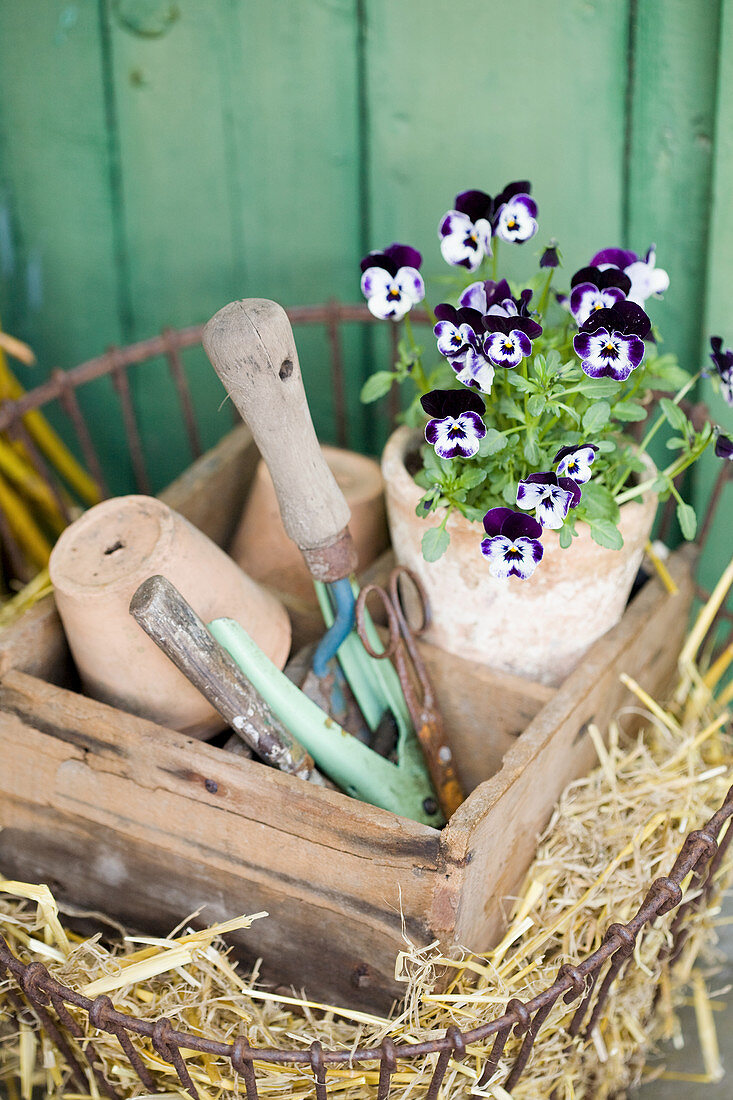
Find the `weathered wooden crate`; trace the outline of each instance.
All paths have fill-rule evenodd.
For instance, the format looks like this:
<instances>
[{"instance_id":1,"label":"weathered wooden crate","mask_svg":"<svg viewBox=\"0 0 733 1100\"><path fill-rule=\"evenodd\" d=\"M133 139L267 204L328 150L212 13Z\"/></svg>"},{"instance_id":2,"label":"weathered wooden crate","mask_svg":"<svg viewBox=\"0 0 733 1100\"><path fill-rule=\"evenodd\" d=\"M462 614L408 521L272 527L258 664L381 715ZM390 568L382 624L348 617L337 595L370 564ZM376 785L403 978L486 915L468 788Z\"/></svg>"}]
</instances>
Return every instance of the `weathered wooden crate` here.
<instances>
[{"instance_id":1,"label":"weathered wooden crate","mask_svg":"<svg viewBox=\"0 0 733 1100\"><path fill-rule=\"evenodd\" d=\"M538 836L564 786L593 767L594 751L587 727L595 722L601 730L626 699L618 673L629 671L652 695L662 690L674 670L692 599L691 551L675 552L670 567L680 591L672 597L650 579L631 602L621 623L595 644L579 668L557 689L506 676L423 645L468 797L442 832L310 784L81 696L52 597L40 602L0 639L0 869L23 880L48 882L59 899L113 914L133 926L164 932L196 909L203 924L266 908L273 919L257 922L241 939L242 954L264 957L263 975L278 983L305 986L314 997L381 1009L401 991L394 979L395 954L402 947L402 923L413 942L458 942L476 951L489 947L500 935L510 899L533 857ZM257 457L246 428L238 428L161 495L223 546L236 525Z\"/></svg>"}]
</instances>

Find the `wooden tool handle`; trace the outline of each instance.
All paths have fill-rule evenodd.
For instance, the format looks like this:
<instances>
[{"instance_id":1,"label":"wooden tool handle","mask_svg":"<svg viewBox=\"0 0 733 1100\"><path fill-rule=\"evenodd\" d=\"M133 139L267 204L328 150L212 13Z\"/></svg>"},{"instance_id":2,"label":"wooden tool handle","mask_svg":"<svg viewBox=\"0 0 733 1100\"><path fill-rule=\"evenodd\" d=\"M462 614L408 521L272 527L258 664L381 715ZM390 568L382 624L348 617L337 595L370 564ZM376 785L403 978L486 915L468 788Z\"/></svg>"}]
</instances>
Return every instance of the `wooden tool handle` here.
<instances>
[{"instance_id":1,"label":"wooden tool handle","mask_svg":"<svg viewBox=\"0 0 733 1100\"><path fill-rule=\"evenodd\" d=\"M249 428L273 478L284 526L303 554L314 578L330 583L356 570L356 555L347 526L350 516L349 508L321 452L312 423L304 389L292 330L285 311L277 303L263 299L246 299L224 306L206 325L202 341L210 361Z\"/></svg>"},{"instance_id":2,"label":"wooden tool handle","mask_svg":"<svg viewBox=\"0 0 733 1100\"><path fill-rule=\"evenodd\" d=\"M223 647L219 645L175 586L163 576L157 575L146 579L134 593L130 605L130 612L143 629L261 759L286 772L308 779L312 777L314 770L313 760L272 713Z\"/></svg>"}]
</instances>

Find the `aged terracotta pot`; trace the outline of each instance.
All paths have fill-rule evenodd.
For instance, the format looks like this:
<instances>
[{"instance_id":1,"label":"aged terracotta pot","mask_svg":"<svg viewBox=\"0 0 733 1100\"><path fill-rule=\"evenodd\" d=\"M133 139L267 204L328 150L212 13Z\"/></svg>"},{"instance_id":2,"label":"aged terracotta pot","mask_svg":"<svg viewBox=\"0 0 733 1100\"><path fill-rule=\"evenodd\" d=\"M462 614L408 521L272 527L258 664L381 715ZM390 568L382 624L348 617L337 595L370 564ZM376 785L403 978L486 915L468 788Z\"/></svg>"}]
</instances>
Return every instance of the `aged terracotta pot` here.
<instances>
[{"instance_id":1,"label":"aged terracotta pot","mask_svg":"<svg viewBox=\"0 0 733 1100\"><path fill-rule=\"evenodd\" d=\"M240 523L230 551L232 557L249 576L281 593L287 593L313 607L317 606L312 578L296 545L287 535L283 526L271 476L265 463L259 462ZM321 450L345 498L351 513L349 528L357 550L359 573L371 564L389 544L385 512L383 479L377 462L363 455L335 447L323 446Z\"/></svg>"},{"instance_id":2,"label":"aged terracotta pot","mask_svg":"<svg viewBox=\"0 0 733 1100\"><path fill-rule=\"evenodd\" d=\"M657 498L652 493L622 506L620 528L625 544L621 551L606 550L591 539L589 526L578 524L579 534L568 550L562 550L556 531L543 532L544 559L529 581L512 577L503 582L492 577L479 549L484 529L454 511L446 526L452 538L447 553L434 564L423 561L420 542L428 524L414 513L423 492L405 468L405 456L419 444L418 434L402 426L389 439L382 458L390 533L398 561L413 569L423 581L431 605L432 621L425 638L445 650L503 671L557 686L578 663L589 646L621 619L654 520Z\"/></svg>"},{"instance_id":3,"label":"aged terracotta pot","mask_svg":"<svg viewBox=\"0 0 733 1100\"><path fill-rule=\"evenodd\" d=\"M283 668L290 648L290 623L281 604L246 575L217 545L180 515L155 498L133 495L110 499L89 510L62 533L51 555L50 570L58 609L85 691L92 697L199 738L210 736L225 725L221 718L140 627L129 613L130 598L143 580L156 573L168 577L205 622L225 615L239 621L277 666Z\"/></svg>"}]
</instances>

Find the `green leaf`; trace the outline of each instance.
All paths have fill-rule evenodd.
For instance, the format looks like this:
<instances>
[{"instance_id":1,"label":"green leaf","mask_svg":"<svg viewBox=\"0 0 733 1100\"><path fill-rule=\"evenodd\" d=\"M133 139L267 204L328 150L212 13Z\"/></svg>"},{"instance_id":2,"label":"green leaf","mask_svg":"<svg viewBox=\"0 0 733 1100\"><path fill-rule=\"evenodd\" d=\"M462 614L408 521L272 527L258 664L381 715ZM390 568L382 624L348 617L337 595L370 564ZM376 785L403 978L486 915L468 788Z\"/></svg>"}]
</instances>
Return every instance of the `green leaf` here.
<instances>
[{"instance_id":1,"label":"green leaf","mask_svg":"<svg viewBox=\"0 0 733 1100\"><path fill-rule=\"evenodd\" d=\"M628 400L620 402L614 406L612 414L614 419L625 421L643 421L647 416L647 411L642 405L637 402Z\"/></svg>"},{"instance_id":2,"label":"green leaf","mask_svg":"<svg viewBox=\"0 0 733 1100\"><path fill-rule=\"evenodd\" d=\"M606 439L601 439L597 445L600 453L613 453L617 448L615 441Z\"/></svg>"},{"instance_id":3,"label":"green leaf","mask_svg":"<svg viewBox=\"0 0 733 1100\"><path fill-rule=\"evenodd\" d=\"M469 490L481 485L486 479L488 471L478 467L474 467L464 470L459 479L459 484L462 489Z\"/></svg>"},{"instance_id":4,"label":"green leaf","mask_svg":"<svg viewBox=\"0 0 733 1100\"><path fill-rule=\"evenodd\" d=\"M688 421L686 416L681 408L668 398L661 398L659 402L659 406L670 425L677 431L686 434L688 430Z\"/></svg>"},{"instance_id":5,"label":"green leaf","mask_svg":"<svg viewBox=\"0 0 733 1100\"><path fill-rule=\"evenodd\" d=\"M590 405L583 417L583 428L588 433L596 432L605 427L609 420L611 415L611 407L607 400L599 400Z\"/></svg>"},{"instance_id":6,"label":"green leaf","mask_svg":"<svg viewBox=\"0 0 733 1100\"><path fill-rule=\"evenodd\" d=\"M612 521L601 519L590 521L591 536L598 545L615 550L620 550L623 546L623 539L617 526Z\"/></svg>"},{"instance_id":7,"label":"green leaf","mask_svg":"<svg viewBox=\"0 0 733 1100\"><path fill-rule=\"evenodd\" d=\"M503 394L499 401L499 412L520 421L523 421L523 411L514 399Z\"/></svg>"},{"instance_id":8,"label":"green leaf","mask_svg":"<svg viewBox=\"0 0 733 1100\"><path fill-rule=\"evenodd\" d=\"M422 550L423 558L428 562L434 562L441 558L448 548L450 541L450 536L446 529L440 527L429 529L422 538Z\"/></svg>"},{"instance_id":9,"label":"green leaf","mask_svg":"<svg viewBox=\"0 0 733 1100\"><path fill-rule=\"evenodd\" d=\"M528 412L531 416L536 417L542 413L545 407L546 402L544 396L538 394L534 394L529 397L527 406Z\"/></svg>"},{"instance_id":10,"label":"green leaf","mask_svg":"<svg viewBox=\"0 0 733 1100\"><path fill-rule=\"evenodd\" d=\"M569 548L572 542L572 532L569 527L563 525L559 533L559 544L562 549L566 549Z\"/></svg>"},{"instance_id":11,"label":"green leaf","mask_svg":"<svg viewBox=\"0 0 733 1100\"><path fill-rule=\"evenodd\" d=\"M685 539L690 541L695 538L697 527L697 521L694 509L687 503L680 501L677 505L676 511L677 517L682 534Z\"/></svg>"},{"instance_id":12,"label":"green leaf","mask_svg":"<svg viewBox=\"0 0 733 1100\"><path fill-rule=\"evenodd\" d=\"M584 395L596 399L618 396L620 383L612 379L606 378L600 378L598 379L586 379L578 384L578 388Z\"/></svg>"},{"instance_id":13,"label":"green leaf","mask_svg":"<svg viewBox=\"0 0 733 1100\"><path fill-rule=\"evenodd\" d=\"M581 507L590 520L605 519L615 524L618 518L618 507L611 492L607 487L596 481L590 481L582 486Z\"/></svg>"},{"instance_id":14,"label":"green leaf","mask_svg":"<svg viewBox=\"0 0 733 1100\"><path fill-rule=\"evenodd\" d=\"M534 466L539 465L541 458L541 451L536 439L532 437L524 439L523 452L526 459L529 464Z\"/></svg>"},{"instance_id":15,"label":"green leaf","mask_svg":"<svg viewBox=\"0 0 733 1100\"><path fill-rule=\"evenodd\" d=\"M506 376L513 386L523 392L530 393L534 393L537 388L536 384L530 380L526 378L516 370L507 370Z\"/></svg>"},{"instance_id":16,"label":"green leaf","mask_svg":"<svg viewBox=\"0 0 733 1100\"><path fill-rule=\"evenodd\" d=\"M368 378L361 389L360 396L361 403L370 403L375 401L386 394L391 388L395 377L392 371L377 371Z\"/></svg>"},{"instance_id":17,"label":"green leaf","mask_svg":"<svg viewBox=\"0 0 733 1100\"><path fill-rule=\"evenodd\" d=\"M502 496L506 503L512 506L516 506L517 492L517 483L514 481L509 481L502 491Z\"/></svg>"},{"instance_id":18,"label":"green leaf","mask_svg":"<svg viewBox=\"0 0 733 1100\"><path fill-rule=\"evenodd\" d=\"M505 449L507 445L507 438L495 429L490 428L480 442L479 449L479 456L484 457L497 453Z\"/></svg>"},{"instance_id":19,"label":"green leaf","mask_svg":"<svg viewBox=\"0 0 733 1100\"><path fill-rule=\"evenodd\" d=\"M686 440L680 437L676 436L667 440L665 445L668 450L678 450L687 446Z\"/></svg>"}]
</instances>

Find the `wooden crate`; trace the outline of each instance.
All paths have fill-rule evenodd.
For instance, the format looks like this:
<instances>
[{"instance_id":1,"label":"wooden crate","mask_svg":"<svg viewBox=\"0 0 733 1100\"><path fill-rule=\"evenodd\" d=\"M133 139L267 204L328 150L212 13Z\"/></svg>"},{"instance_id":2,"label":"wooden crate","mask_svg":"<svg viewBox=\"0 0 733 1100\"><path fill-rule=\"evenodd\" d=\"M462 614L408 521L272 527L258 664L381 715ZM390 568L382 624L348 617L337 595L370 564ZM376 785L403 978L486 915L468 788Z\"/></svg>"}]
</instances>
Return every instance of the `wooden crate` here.
<instances>
[{"instance_id":1,"label":"wooden crate","mask_svg":"<svg viewBox=\"0 0 733 1100\"><path fill-rule=\"evenodd\" d=\"M691 552L683 549L670 559L679 594L670 597L654 579L632 600L622 622L594 645L579 668L557 689L506 676L423 645L469 797L442 832L310 784L81 696L52 598L40 602L0 638L0 864L3 874L29 881L46 881L61 900L112 914L133 926L163 933L195 909L199 926L263 908L271 915L234 940L247 958L264 957L263 975L276 983L305 987L313 997L383 1010L401 991L394 979L394 957L403 945L401 921L413 942L457 942L477 951L489 947L500 936L509 903L534 855L537 838L564 786L592 768L595 758L587 727L594 722L601 728L626 700L618 673L628 670L652 695L662 690L673 674L692 599ZM197 463L162 496L222 545L231 537L258 456L243 426Z\"/></svg>"}]
</instances>

